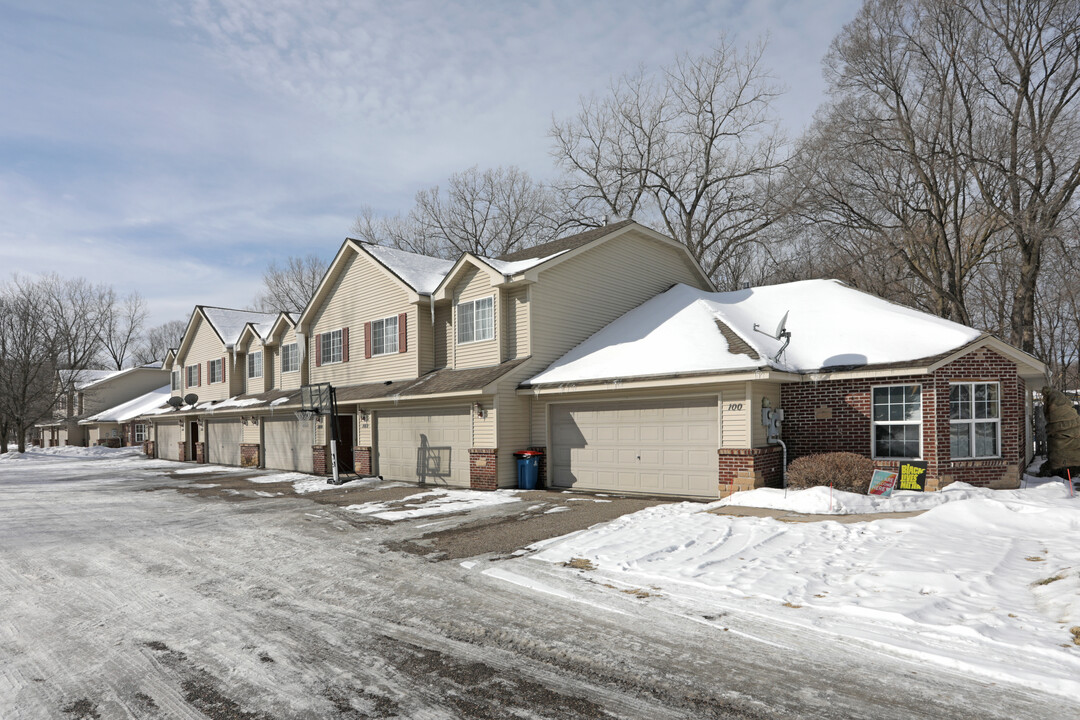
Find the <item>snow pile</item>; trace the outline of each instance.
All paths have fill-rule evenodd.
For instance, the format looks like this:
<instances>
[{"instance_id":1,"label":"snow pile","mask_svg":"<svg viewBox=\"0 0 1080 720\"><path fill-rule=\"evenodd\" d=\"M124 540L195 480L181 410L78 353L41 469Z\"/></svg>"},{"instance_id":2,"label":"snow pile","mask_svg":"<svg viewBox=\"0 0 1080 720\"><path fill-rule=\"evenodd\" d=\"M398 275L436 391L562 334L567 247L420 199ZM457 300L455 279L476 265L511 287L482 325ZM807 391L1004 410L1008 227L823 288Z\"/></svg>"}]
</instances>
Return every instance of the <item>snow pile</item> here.
<instances>
[{"instance_id":1,"label":"snow pile","mask_svg":"<svg viewBox=\"0 0 1080 720\"><path fill-rule=\"evenodd\" d=\"M811 280L715 294L680 284L628 312L580 344L528 383L561 383L679 373L744 370L768 366L787 371L804 372L840 367L911 361L936 356L962 347L981 337L979 331L865 294L832 280ZM786 312L791 341L780 361L773 361L783 342L771 337ZM730 348L718 323L722 323L758 357Z\"/></svg>"},{"instance_id":2,"label":"snow pile","mask_svg":"<svg viewBox=\"0 0 1080 720\"><path fill-rule=\"evenodd\" d=\"M893 651L1001 679L1020 680L1061 694L1080 694L1080 660L1069 629L1080 624L1080 498L1072 498L1061 484L1052 483L1025 490L976 492L972 487L931 494L946 498L941 504L913 518L842 524L834 522L786 523L770 518L718 516L704 510L718 506L686 503L656 506L554 541L537 544L534 558L557 564L578 558L590 561L599 575L617 583L658 588L694 613L716 613L725 608L770 615L821 632L886 645Z\"/></svg>"},{"instance_id":3,"label":"snow pile","mask_svg":"<svg viewBox=\"0 0 1080 720\"><path fill-rule=\"evenodd\" d=\"M563 250L544 257L513 261L505 261L492 258L482 258L483 261L499 272L506 276L517 274L523 272L550 260L569 251L570 250Z\"/></svg>"},{"instance_id":4,"label":"snow pile","mask_svg":"<svg viewBox=\"0 0 1080 720\"><path fill-rule=\"evenodd\" d=\"M419 293L430 295L435 290L452 267L454 262L388 247L362 243L362 247L380 262L390 269L407 284Z\"/></svg>"},{"instance_id":5,"label":"snow pile","mask_svg":"<svg viewBox=\"0 0 1080 720\"><path fill-rule=\"evenodd\" d=\"M328 483L326 478L309 476L299 473L291 473L294 493L305 494L337 489L345 489L370 486L380 482L377 477L354 479L336 486Z\"/></svg>"},{"instance_id":6,"label":"snow pile","mask_svg":"<svg viewBox=\"0 0 1080 720\"><path fill-rule=\"evenodd\" d=\"M11 452L0 455L0 460L10 461L15 460L64 459L96 460L121 458L135 456L142 456L142 447L131 447L111 448L104 446L83 447L79 446L57 446L46 448L28 448L25 453Z\"/></svg>"},{"instance_id":7,"label":"snow pile","mask_svg":"<svg viewBox=\"0 0 1080 720\"><path fill-rule=\"evenodd\" d=\"M483 507L521 501L510 491L482 492L484 491L439 489L415 494L396 502L374 502L347 506L346 510L393 522L406 519L470 511Z\"/></svg>"}]
</instances>

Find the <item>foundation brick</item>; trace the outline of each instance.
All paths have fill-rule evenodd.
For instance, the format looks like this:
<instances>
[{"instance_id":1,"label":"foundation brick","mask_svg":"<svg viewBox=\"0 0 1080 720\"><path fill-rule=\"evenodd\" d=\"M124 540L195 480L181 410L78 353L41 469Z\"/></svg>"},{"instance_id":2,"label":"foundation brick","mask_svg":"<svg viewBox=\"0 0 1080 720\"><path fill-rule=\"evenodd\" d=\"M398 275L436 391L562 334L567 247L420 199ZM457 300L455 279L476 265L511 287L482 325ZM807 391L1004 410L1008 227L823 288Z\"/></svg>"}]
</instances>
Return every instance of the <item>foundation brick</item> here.
<instances>
[{"instance_id":1,"label":"foundation brick","mask_svg":"<svg viewBox=\"0 0 1080 720\"><path fill-rule=\"evenodd\" d=\"M241 467L260 467L260 445L256 444L240 444L241 458Z\"/></svg>"},{"instance_id":2,"label":"foundation brick","mask_svg":"<svg viewBox=\"0 0 1080 720\"><path fill-rule=\"evenodd\" d=\"M476 490L497 490L497 449L475 448L477 449L469 449L470 463L470 488Z\"/></svg>"},{"instance_id":3,"label":"foundation brick","mask_svg":"<svg viewBox=\"0 0 1080 720\"><path fill-rule=\"evenodd\" d=\"M365 447L353 447L354 471L361 476L368 476L372 475L372 449L369 445Z\"/></svg>"}]
</instances>

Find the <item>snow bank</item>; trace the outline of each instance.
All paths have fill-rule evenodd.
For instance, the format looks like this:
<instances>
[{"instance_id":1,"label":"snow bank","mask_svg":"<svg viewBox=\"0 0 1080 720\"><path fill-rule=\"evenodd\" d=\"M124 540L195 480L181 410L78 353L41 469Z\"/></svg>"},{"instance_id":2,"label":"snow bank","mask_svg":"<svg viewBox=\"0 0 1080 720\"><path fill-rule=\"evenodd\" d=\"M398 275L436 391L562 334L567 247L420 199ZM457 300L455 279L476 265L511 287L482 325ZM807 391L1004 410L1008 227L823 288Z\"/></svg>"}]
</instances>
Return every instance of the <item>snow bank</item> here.
<instances>
[{"instance_id":1,"label":"snow bank","mask_svg":"<svg viewBox=\"0 0 1080 720\"><path fill-rule=\"evenodd\" d=\"M829 634L853 637L916 657L1000 679L1029 682L1051 692L1080 694L1080 660L1068 629L1080 624L1080 498L1070 498L1064 486L1053 483L1018 491L982 491L968 486L922 496L941 498L938 504L917 517L846 524L833 522L787 523L768 518L717 516L699 504L683 503L653 507L561 539L538 544L534 558L556 564L580 557L591 562L605 578L631 585L656 587L701 613L727 608L763 614ZM820 508L820 492L814 492L788 503L788 507ZM914 506L902 496L889 508Z\"/></svg>"},{"instance_id":2,"label":"snow bank","mask_svg":"<svg viewBox=\"0 0 1080 720\"><path fill-rule=\"evenodd\" d=\"M58 446L47 448L30 448L24 453L12 452L0 454L0 461L59 459L73 459L90 460L113 459L135 456L142 456L142 447L133 447L111 448L103 446L84 447L74 446Z\"/></svg>"},{"instance_id":3,"label":"snow bank","mask_svg":"<svg viewBox=\"0 0 1080 720\"><path fill-rule=\"evenodd\" d=\"M406 519L470 511L484 507L520 501L511 491L501 491L487 492L468 490L455 490L439 489L411 495L397 502L374 502L347 506L346 510L394 522Z\"/></svg>"}]
</instances>

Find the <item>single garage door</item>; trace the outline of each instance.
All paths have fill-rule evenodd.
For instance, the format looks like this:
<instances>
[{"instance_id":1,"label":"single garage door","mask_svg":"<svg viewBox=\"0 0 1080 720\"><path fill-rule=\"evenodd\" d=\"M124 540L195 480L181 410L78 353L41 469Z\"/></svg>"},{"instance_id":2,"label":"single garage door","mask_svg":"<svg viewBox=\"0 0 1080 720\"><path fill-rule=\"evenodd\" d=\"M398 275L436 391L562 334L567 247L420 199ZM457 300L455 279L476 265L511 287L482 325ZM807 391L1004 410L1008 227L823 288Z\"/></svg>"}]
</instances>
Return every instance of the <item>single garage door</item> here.
<instances>
[{"instance_id":1,"label":"single garage door","mask_svg":"<svg viewBox=\"0 0 1080 720\"><path fill-rule=\"evenodd\" d=\"M313 430L311 422L302 422L296 419L278 418L263 420L263 433L264 463L266 468L296 471L307 473L313 473Z\"/></svg>"},{"instance_id":2,"label":"single garage door","mask_svg":"<svg viewBox=\"0 0 1080 720\"><path fill-rule=\"evenodd\" d=\"M387 479L469 486L469 448L471 444L471 416L468 407L457 408L408 411L378 411L376 418L376 445L378 473Z\"/></svg>"},{"instance_id":3,"label":"single garage door","mask_svg":"<svg viewBox=\"0 0 1080 720\"><path fill-rule=\"evenodd\" d=\"M551 406L553 452L549 467L550 482L553 487L715 498L718 494L718 397L706 397L645 401L627 401Z\"/></svg>"},{"instance_id":4,"label":"single garage door","mask_svg":"<svg viewBox=\"0 0 1080 720\"><path fill-rule=\"evenodd\" d=\"M206 442L207 462L217 464L239 466L241 462L241 455L240 446L242 438L242 426L240 420L217 420L206 422Z\"/></svg>"},{"instance_id":5,"label":"single garage door","mask_svg":"<svg viewBox=\"0 0 1080 720\"><path fill-rule=\"evenodd\" d=\"M174 422L169 423L158 423L155 427L155 443L157 456L162 459L179 460L179 452L178 445L180 438L180 427Z\"/></svg>"}]
</instances>

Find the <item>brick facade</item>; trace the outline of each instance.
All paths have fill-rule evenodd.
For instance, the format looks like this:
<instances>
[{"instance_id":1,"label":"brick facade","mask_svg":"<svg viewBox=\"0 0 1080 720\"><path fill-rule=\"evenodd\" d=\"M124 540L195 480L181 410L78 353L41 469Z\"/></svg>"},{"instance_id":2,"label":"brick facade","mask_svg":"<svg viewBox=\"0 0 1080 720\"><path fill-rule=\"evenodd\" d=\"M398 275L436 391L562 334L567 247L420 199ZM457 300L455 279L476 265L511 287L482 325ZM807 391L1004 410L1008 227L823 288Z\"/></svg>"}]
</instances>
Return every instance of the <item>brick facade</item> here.
<instances>
[{"instance_id":1,"label":"brick facade","mask_svg":"<svg viewBox=\"0 0 1080 720\"><path fill-rule=\"evenodd\" d=\"M178 453L177 457L182 461L186 461L190 458L187 457L187 445L183 440L178 443Z\"/></svg>"},{"instance_id":2,"label":"brick facade","mask_svg":"<svg viewBox=\"0 0 1080 720\"><path fill-rule=\"evenodd\" d=\"M469 449L470 463L470 488L474 490L497 490L497 449Z\"/></svg>"},{"instance_id":3,"label":"brick facade","mask_svg":"<svg viewBox=\"0 0 1080 720\"><path fill-rule=\"evenodd\" d=\"M781 389L781 405L784 409L783 437L789 448L789 462L801 456L826 452L850 452L872 457L871 388L875 386L917 384L922 387L922 459L928 463L928 489L937 489L955 481L990 487L1017 487L1024 464L1026 433L1025 397L1026 386L1014 363L987 348L980 348L927 375L910 375L884 378L854 379L784 384ZM1001 458L983 460L951 460L949 431L950 385L952 381L998 382L1000 386ZM895 470L899 462L875 460L875 467Z\"/></svg>"},{"instance_id":4,"label":"brick facade","mask_svg":"<svg viewBox=\"0 0 1080 720\"><path fill-rule=\"evenodd\" d=\"M783 449L777 445L748 449L722 448L718 450L719 469L718 474L719 493L721 497L737 492L762 487L781 487L783 478Z\"/></svg>"},{"instance_id":5,"label":"brick facade","mask_svg":"<svg viewBox=\"0 0 1080 720\"><path fill-rule=\"evenodd\" d=\"M329 460L330 453L328 445L316 445L312 447L313 457L313 473L317 475L326 475L331 473L332 469Z\"/></svg>"},{"instance_id":6,"label":"brick facade","mask_svg":"<svg viewBox=\"0 0 1080 720\"><path fill-rule=\"evenodd\" d=\"M372 476L372 449L369 445L365 447L353 447L354 472L361 476Z\"/></svg>"},{"instance_id":7,"label":"brick facade","mask_svg":"<svg viewBox=\"0 0 1080 720\"><path fill-rule=\"evenodd\" d=\"M195 443L195 462L202 464L207 462L207 458L205 448L205 443L200 441Z\"/></svg>"},{"instance_id":8,"label":"brick facade","mask_svg":"<svg viewBox=\"0 0 1080 720\"><path fill-rule=\"evenodd\" d=\"M155 457L156 449L156 444L154 440L145 440L142 444L144 454L149 457Z\"/></svg>"},{"instance_id":9,"label":"brick facade","mask_svg":"<svg viewBox=\"0 0 1080 720\"><path fill-rule=\"evenodd\" d=\"M241 467L260 467L260 445L256 444L249 444L245 443L240 445L241 459Z\"/></svg>"}]
</instances>

